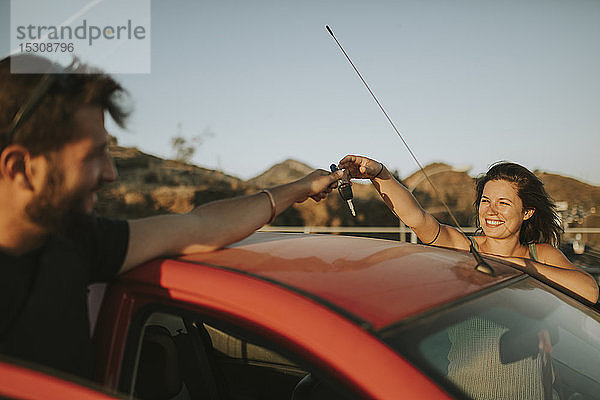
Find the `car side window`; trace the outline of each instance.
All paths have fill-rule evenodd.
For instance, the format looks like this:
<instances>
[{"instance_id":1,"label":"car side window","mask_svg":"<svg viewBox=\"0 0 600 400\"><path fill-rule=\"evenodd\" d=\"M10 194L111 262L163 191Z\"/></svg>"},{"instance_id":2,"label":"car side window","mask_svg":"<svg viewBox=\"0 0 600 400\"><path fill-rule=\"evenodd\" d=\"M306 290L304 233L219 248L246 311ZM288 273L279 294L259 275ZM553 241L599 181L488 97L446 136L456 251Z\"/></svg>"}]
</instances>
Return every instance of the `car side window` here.
<instances>
[{"instance_id":1,"label":"car side window","mask_svg":"<svg viewBox=\"0 0 600 400\"><path fill-rule=\"evenodd\" d=\"M136 348L129 394L143 400L176 399L268 399L291 399L296 400L328 398L333 399L343 399L328 384L317 379L307 370L267 346L263 345L266 341L253 335L245 335L241 330L209 321L189 312L166 311L151 312L144 321L138 340L130 341L128 348Z\"/></svg>"},{"instance_id":2,"label":"car side window","mask_svg":"<svg viewBox=\"0 0 600 400\"><path fill-rule=\"evenodd\" d=\"M447 337L448 343L446 358L439 368L448 378L473 398L478 399L512 398L535 399L544 398L544 363L541 355L537 354L532 357L520 358L504 364L499 349L499 344L502 337L509 330L506 326L482 315L472 317L451 326L437 335ZM430 352L437 347L429 339L422 342L420 346L424 354L431 359Z\"/></svg>"},{"instance_id":3,"label":"car side window","mask_svg":"<svg viewBox=\"0 0 600 400\"><path fill-rule=\"evenodd\" d=\"M423 319L410 327L388 332L388 343L434 375L456 387L473 399L522 398L566 399L594 399L600 392L600 321L597 314L567 296L531 279L527 279L513 285Z\"/></svg>"},{"instance_id":4,"label":"car side window","mask_svg":"<svg viewBox=\"0 0 600 400\"><path fill-rule=\"evenodd\" d=\"M180 316L159 312L150 315L144 324L138 340L134 344L137 349L132 377L131 389L129 394L141 399L192 399L190 392L191 382L186 382L185 375L186 367L185 363L186 353L194 350L186 346L189 342L189 333L185 327L183 320Z\"/></svg>"}]
</instances>

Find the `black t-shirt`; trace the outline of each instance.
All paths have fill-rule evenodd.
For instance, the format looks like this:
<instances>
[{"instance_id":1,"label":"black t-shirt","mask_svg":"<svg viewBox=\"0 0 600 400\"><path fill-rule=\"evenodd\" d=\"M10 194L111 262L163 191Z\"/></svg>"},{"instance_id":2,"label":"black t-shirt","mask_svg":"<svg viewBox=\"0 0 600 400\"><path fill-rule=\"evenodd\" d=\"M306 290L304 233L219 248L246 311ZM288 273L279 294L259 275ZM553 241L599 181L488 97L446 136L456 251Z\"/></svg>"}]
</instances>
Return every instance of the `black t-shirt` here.
<instances>
[{"instance_id":1,"label":"black t-shirt","mask_svg":"<svg viewBox=\"0 0 600 400\"><path fill-rule=\"evenodd\" d=\"M126 221L101 218L91 218L63 237L51 236L40 249L18 257L11 256L0 252L0 352L10 356L36 363L87 378L92 378L92 350L87 305L87 287L90 283L107 281L114 277L122 265L125 257L129 238L129 227Z\"/></svg>"}]
</instances>

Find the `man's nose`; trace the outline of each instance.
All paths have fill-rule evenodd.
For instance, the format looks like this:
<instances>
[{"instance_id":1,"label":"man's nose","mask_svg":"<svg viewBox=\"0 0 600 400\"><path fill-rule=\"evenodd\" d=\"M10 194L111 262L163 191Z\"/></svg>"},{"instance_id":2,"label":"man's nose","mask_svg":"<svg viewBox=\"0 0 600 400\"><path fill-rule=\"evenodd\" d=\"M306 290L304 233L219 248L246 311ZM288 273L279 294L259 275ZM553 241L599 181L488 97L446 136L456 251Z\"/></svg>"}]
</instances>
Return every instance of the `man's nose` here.
<instances>
[{"instance_id":1,"label":"man's nose","mask_svg":"<svg viewBox=\"0 0 600 400\"><path fill-rule=\"evenodd\" d=\"M116 180L118 175L113 157L109 154L107 153L103 167L102 174L102 180L105 182L112 182Z\"/></svg>"}]
</instances>

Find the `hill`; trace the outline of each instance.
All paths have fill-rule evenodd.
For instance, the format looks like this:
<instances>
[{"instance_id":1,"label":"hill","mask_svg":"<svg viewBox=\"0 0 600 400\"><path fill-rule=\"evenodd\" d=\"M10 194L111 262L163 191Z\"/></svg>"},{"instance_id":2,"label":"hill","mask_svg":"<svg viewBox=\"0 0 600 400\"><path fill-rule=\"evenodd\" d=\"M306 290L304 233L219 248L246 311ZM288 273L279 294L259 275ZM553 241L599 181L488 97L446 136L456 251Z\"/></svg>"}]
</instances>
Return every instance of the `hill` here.
<instances>
[{"instance_id":1,"label":"hill","mask_svg":"<svg viewBox=\"0 0 600 400\"><path fill-rule=\"evenodd\" d=\"M543 181L547 191L550 193L555 201L565 201L575 205L579 205L585 208L591 208L600 204L600 187L591 185L577 180L573 178L563 176L539 171L535 171L536 175Z\"/></svg>"},{"instance_id":2,"label":"hill","mask_svg":"<svg viewBox=\"0 0 600 400\"><path fill-rule=\"evenodd\" d=\"M314 168L295 160L289 159L274 165L261 174L247 181L248 184L257 187L267 188L297 180L303 177L314 170Z\"/></svg>"},{"instance_id":3,"label":"hill","mask_svg":"<svg viewBox=\"0 0 600 400\"><path fill-rule=\"evenodd\" d=\"M106 186L99 194L98 212L102 215L123 218L136 218L168 212L188 212L196 206L214 200L256 192L263 188L285 183L301 178L311 171L312 167L295 160L286 160L273 166L261 174L247 181L220 172L146 154L134 148L125 148L114 143L110 146L119 174L119 180ZM296 205L282 214L274 221L273 225L330 226L397 226L398 219L387 209L371 184L359 182L353 183L354 201L358 214L355 219L350 215L345 204L338 195L330 196L318 205L311 201ZM569 226L600 227L600 187L587 184L568 177L539 171L535 171L545 184L548 191L564 210L562 214ZM474 183L466 168L458 168L442 163L434 163L424 167L440 196L452 210L462 226L471 226L473 222ZM446 224L452 222L431 186L419 171L403 179L403 183L411 190L422 206ZM589 243L600 243L600 234L582 238Z\"/></svg>"},{"instance_id":4,"label":"hill","mask_svg":"<svg viewBox=\"0 0 600 400\"><path fill-rule=\"evenodd\" d=\"M107 185L98 195L99 199L97 209L99 214L119 218L137 218L168 212L181 213L190 211L196 206L213 200L230 197L247 193L251 187L241 179L227 175L222 172L199 167L172 160L165 160L142 152L134 148L125 148L113 143L109 150L115 161L119 177L117 181Z\"/></svg>"},{"instance_id":5,"label":"hill","mask_svg":"<svg viewBox=\"0 0 600 400\"><path fill-rule=\"evenodd\" d=\"M474 224L474 216L473 205L475 194L473 178L468 174L469 168L457 168L444 163L433 163L423 167L429 179L419 170L404 179L401 182L408 188L423 207L444 223L454 224L442 202L438 198L438 194L454 214L461 226L470 226ZM435 187L431 187L430 181Z\"/></svg>"}]
</instances>

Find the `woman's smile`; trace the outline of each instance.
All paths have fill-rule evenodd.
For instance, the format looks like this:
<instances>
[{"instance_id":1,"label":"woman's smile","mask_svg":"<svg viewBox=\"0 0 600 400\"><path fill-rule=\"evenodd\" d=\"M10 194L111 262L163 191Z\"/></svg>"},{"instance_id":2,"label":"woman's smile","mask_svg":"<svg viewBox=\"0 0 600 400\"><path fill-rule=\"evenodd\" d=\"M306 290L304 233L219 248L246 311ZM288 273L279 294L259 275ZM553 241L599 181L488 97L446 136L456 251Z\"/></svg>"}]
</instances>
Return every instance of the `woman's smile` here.
<instances>
[{"instance_id":1,"label":"woman's smile","mask_svg":"<svg viewBox=\"0 0 600 400\"><path fill-rule=\"evenodd\" d=\"M495 227L499 226L504 223L503 221L499 220L485 219L486 225L487 225L491 227Z\"/></svg>"}]
</instances>

